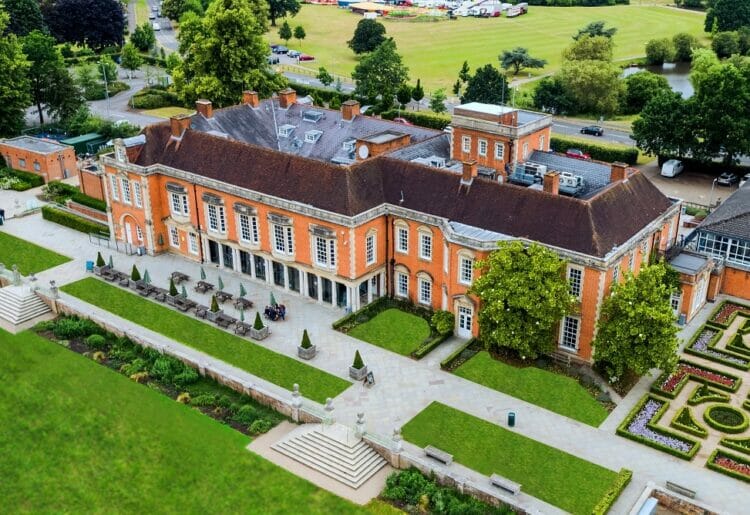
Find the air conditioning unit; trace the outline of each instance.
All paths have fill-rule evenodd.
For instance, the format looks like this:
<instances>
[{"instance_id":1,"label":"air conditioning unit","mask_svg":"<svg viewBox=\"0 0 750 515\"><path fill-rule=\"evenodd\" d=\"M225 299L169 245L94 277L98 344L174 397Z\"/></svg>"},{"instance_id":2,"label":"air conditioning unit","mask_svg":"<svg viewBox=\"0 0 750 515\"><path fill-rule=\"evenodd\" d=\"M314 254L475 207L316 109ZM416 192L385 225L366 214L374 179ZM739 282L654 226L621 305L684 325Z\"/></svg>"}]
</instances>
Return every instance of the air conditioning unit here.
<instances>
[{"instance_id":1,"label":"air conditioning unit","mask_svg":"<svg viewBox=\"0 0 750 515\"><path fill-rule=\"evenodd\" d=\"M547 170L547 166L546 165L530 162L526 162L524 165L524 173L537 176L538 178L542 178L546 174Z\"/></svg>"},{"instance_id":2,"label":"air conditioning unit","mask_svg":"<svg viewBox=\"0 0 750 515\"><path fill-rule=\"evenodd\" d=\"M574 188L580 187L583 183L583 177L579 175L575 175L571 173L567 172L561 172L559 177L561 187Z\"/></svg>"}]
</instances>

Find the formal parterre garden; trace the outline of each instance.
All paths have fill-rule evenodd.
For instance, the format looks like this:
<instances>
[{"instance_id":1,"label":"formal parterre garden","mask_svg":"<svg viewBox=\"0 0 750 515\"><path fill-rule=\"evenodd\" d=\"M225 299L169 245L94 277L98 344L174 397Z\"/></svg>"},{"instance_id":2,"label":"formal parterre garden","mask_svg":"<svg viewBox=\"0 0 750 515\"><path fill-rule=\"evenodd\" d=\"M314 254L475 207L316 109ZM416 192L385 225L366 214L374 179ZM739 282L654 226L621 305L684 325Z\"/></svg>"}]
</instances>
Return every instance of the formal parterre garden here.
<instances>
[{"instance_id":1,"label":"formal parterre garden","mask_svg":"<svg viewBox=\"0 0 750 515\"><path fill-rule=\"evenodd\" d=\"M635 407L616 431L620 435L686 460L705 459L705 467L750 483L750 397L747 386L750 379L750 306L727 300L718 306L704 325L698 329L684 348L683 355L674 370L663 374L655 380L649 393ZM707 449L706 438L718 436L718 448Z\"/></svg>"}]
</instances>

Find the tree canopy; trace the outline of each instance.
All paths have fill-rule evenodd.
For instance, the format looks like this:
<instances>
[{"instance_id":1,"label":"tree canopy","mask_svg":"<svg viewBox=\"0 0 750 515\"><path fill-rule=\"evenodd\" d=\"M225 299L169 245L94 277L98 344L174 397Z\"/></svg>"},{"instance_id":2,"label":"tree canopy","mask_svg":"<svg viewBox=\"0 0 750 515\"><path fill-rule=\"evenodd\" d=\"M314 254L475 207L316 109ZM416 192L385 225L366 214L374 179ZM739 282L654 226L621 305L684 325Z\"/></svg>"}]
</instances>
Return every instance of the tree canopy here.
<instances>
[{"instance_id":1,"label":"tree canopy","mask_svg":"<svg viewBox=\"0 0 750 515\"><path fill-rule=\"evenodd\" d=\"M269 54L269 48L264 36L266 30L267 10L263 10L266 3L247 0L213 0L202 19L190 13L183 18L178 39L183 60L174 71L175 86L183 101L192 102L199 98L208 98L218 106L232 105L239 101L243 90L250 89L257 91L264 97L284 87L286 83L285 78L270 73L266 59Z\"/></svg>"},{"instance_id":2,"label":"tree canopy","mask_svg":"<svg viewBox=\"0 0 750 515\"><path fill-rule=\"evenodd\" d=\"M740 40L737 32L731 31L733 32L720 32L714 35L711 45L712 50L714 51L718 58L722 59L727 58L735 54L739 54L740 50Z\"/></svg>"},{"instance_id":3,"label":"tree canopy","mask_svg":"<svg viewBox=\"0 0 750 515\"><path fill-rule=\"evenodd\" d=\"M30 65L23 52L22 47L16 35L7 31L9 15L0 9L0 70L3 70L0 74L0 137L16 136L24 126L24 120L25 108L30 104L30 85L27 75Z\"/></svg>"},{"instance_id":4,"label":"tree canopy","mask_svg":"<svg viewBox=\"0 0 750 515\"><path fill-rule=\"evenodd\" d=\"M563 317L571 312L574 300L569 291L570 287L564 275L566 265L554 252L537 244L526 247L521 241L500 241L497 250L491 252L487 258L476 265L480 272L470 291L479 297L481 304L478 316L482 341L488 347L506 347L516 350L522 357L533 358L553 350L555 330Z\"/></svg>"},{"instance_id":5,"label":"tree canopy","mask_svg":"<svg viewBox=\"0 0 750 515\"><path fill-rule=\"evenodd\" d=\"M577 40L587 36L592 37L596 37L600 36L608 38L612 38L617 32L617 28L613 27L609 28L605 28L606 22L604 21L595 21L586 25L586 26L579 30L577 34L573 36L573 40Z\"/></svg>"},{"instance_id":6,"label":"tree canopy","mask_svg":"<svg viewBox=\"0 0 750 515\"><path fill-rule=\"evenodd\" d=\"M594 60L612 62L614 44L611 38L600 36L587 36L579 38L563 51L563 56L564 60Z\"/></svg>"},{"instance_id":7,"label":"tree canopy","mask_svg":"<svg viewBox=\"0 0 750 515\"><path fill-rule=\"evenodd\" d=\"M672 40L675 50L675 61L680 62L691 62L693 50L702 47L696 37L687 33L679 33L674 35Z\"/></svg>"},{"instance_id":8,"label":"tree canopy","mask_svg":"<svg viewBox=\"0 0 750 515\"><path fill-rule=\"evenodd\" d=\"M660 38L647 41L645 48L647 65L661 65L666 62L673 62L675 55L675 49L673 41L668 38Z\"/></svg>"},{"instance_id":9,"label":"tree canopy","mask_svg":"<svg viewBox=\"0 0 750 515\"><path fill-rule=\"evenodd\" d=\"M597 333L593 342L595 361L604 365L611 379L622 377L625 372L630 370L641 376L654 368L670 370L676 365L678 343L675 317L669 300L675 288L666 264L658 263L642 268L636 276L631 273L626 273L624 282L612 286L612 294L604 299L597 325Z\"/></svg>"},{"instance_id":10,"label":"tree canopy","mask_svg":"<svg viewBox=\"0 0 750 515\"><path fill-rule=\"evenodd\" d=\"M378 96L382 97L381 104L385 107L391 107L396 92L408 79L408 69L403 63L401 57L396 50L396 43L391 39L387 39L372 52L362 58L353 71L352 76L356 84L355 93L368 99L369 102L375 103Z\"/></svg>"},{"instance_id":11,"label":"tree canopy","mask_svg":"<svg viewBox=\"0 0 750 515\"><path fill-rule=\"evenodd\" d=\"M447 97L444 88L440 88L432 92L429 105L431 110L436 113L443 113L447 111L445 104Z\"/></svg>"},{"instance_id":12,"label":"tree canopy","mask_svg":"<svg viewBox=\"0 0 750 515\"><path fill-rule=\"evenodd\" d=\"M704 29L707 32L712 32L715 27L718 32L732 31L743 27L750 26L750 3L746 0L716 0L712 7L709 8L706 15Z\"/></svg>"},{"instance_id":13,"label":"tree canopy","mask_svg":"<svg viewBox=\"0 0 750 515\"><path fill-rule=\"evenodd\" d=\"M121 66L128 71L131 78L132 78L132 72L140 68L143 63L143 59L137 49L131 42L122 47L121 56Z\"/></svg>"},{"instance_id":14,"label":"tree canopy","mask_svg":"<svg viewBox=\"0 0 750 515\"><path fill-rule=\"evenodd\" d=\"M639 117L632 123L632 135L638 148L652 155L683 156L693 145L694 138L691 125L691 108L678 92L667 91L659 91L645 104Z\"/></svg>"},{"instance_id":15,"label":"tree canopy","mask_svg":"<svg viewBox=\"0 0 750 515\"><path fill-rule=\"evenodd\" d=\"M629 76L625 79L625 94L623 98L623 102L622 110L627 113L639 113L650 100L659 92L671 92L671 86L664 76L647 71L641 71Z\"/></svg>"},{"instance_id":16,"label":"tree canopy","mask_svg":"<svg viewBox=\"0 0 750 515\"><path fill-rule=\"evenodd\" d=\"M465 90L461 98L461 103L475 102L479 102L499 105L503 104L509 100L509 93L507 81L497 68L488 64L477 69L467 82Z\"/></svg>"},{"instance_id":17,"label":"tree canopy","mask_svg":"<svg viewBox=\"0 0 750 515\"><path fill-rule=\"evenodd\" d=\"M44 31L46 28L39 5L38 0L4 0L2 3L10 17L7 30L19 36L24 36L35 30Z\"/></svg>"},{"instance_id":18,"label":"tree canopy","mask_svg":"<svg viewBox=\"0 0 750 515\"><path fill-rule=\"evenodd\" d=\"M506 50L501 53L499 57L501 67L506 70L513 69L515 76L519 73L521 69L528 68L542 68L547 64L547 60L532 57L524 47L517 47L511 50Z\"/></svg>"},{"instance_id":19,"label":"tree canopy","mask_svg":"<svg viewBox=\"0 0 750 515\"><path fill-rule=\"evenodd\" d=\"M278 32L279 38L283 40L288 44L288 41L292 38L293 34L291 27L286 19L280 27Z\"/></svg>"},{"instance_id":20,"label":"tree canopy","mask_svg":"<svg viewBox=\"0 0 750 515\"><path fill-rule=\"evenodd\" d=\"M276 26L276 20L288 16L294 17L299 11L301 6L299 0L268 0L270 22L272 26Z\"/></svg>"},{"instance_id":21,"label":"tree canopy","mask_svg":"<svg viewBox=\"0 0 750 515\"><path fill-rule=\"evenodd\" d=\"M191 12L199 16L204 15L204 7L200 0L163 0L161 7L163 15L172 20L177 21L181 19L186 13Z\"/></svg>"},{"instance_id":22,"label":"tree canopy","mask_svg":"<svg viewBox=\"0 0 750 515\"><path fill-rule=\"evenodd\" d=\"M156 39L154 31L150 23L146 23L136 26L136 27L131 35L130 40L136 48L142 52L147 52L155 45Z\"/></svg>"},{"instance_id":23,"label":"tree canopy","mask_svg":"<svg viewBox=\"0 0 750 515\"><path fill-rule=\"evenodd\" d=\"M125 26L125 16L122 6L118 0L56 0L47 13L46 21L52 33L58 41L63 42L77 43L82 45L86 44L95 49L100 49L107 46L118 46L122 45Z\"/></svg>"},{"instance_id":24,"label":"tree canopy","mask_svg":"<svg viewBox=\"0 0 750 515\"><path fill-rule=\"evenodd\" d=\"M624 86L620 78L621 71L619 67L609 62L593 60L574 60L564 62L560 74L560 79L568 95L574 102L580 112L602 115L612 115L618 111L621 96Z\"/></svg>"},{"instance_id":25,"label":"tree canopy","mask_svg":"<svg viewBox=\"0 0 750 515\"><path fill-rule=\"evenodd\" d=\"M375 20L367 19L361 19L358 23L352 38L346 43L356 54L360 54L373 51L382 43L386 40L386 30L384 25Z\"/></svg>"}]
</instances>

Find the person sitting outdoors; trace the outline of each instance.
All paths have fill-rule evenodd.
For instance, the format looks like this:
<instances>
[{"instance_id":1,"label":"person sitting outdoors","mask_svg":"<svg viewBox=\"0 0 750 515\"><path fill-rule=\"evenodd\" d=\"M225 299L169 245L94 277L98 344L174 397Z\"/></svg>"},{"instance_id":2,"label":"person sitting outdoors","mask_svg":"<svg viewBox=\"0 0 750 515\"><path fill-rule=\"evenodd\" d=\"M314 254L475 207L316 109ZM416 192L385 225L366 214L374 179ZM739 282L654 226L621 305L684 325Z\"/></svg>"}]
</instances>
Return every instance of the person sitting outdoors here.
<instances>
[{"instance_id":1,"label":"person sitting outdoors","mask_svg":"<svg viewBox=\"0 0 750 515\"><path fill-rule=\"evenodd\" d=\"M280 304L278 307L278 316L282 319L280 320L285 320L286 310L286 308L284 304Z\"/></svg>"}]
</instances>

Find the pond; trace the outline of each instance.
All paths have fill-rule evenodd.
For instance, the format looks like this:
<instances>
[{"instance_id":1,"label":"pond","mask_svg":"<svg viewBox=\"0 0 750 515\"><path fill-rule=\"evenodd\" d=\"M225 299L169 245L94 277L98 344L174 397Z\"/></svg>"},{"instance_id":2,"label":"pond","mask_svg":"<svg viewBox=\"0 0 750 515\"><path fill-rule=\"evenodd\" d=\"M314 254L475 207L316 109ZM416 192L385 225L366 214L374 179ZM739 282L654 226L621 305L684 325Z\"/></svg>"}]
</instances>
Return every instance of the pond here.
<instances>
[{"instance_id":1,"label":"pond","mask_svg":"<svg viewBox=\"0 0 750 515\"><path fill-rule=\"evenodd\" d=\"M693 87L689 80L690 72L690 63L666 63L661 66L633 67L624 68L622 77L626 77L643 70L649 71L661 75L665 77L673 90L682 94L683 98L688 98L692 96L694 92Z\"/></svg>"}]
</instances>

